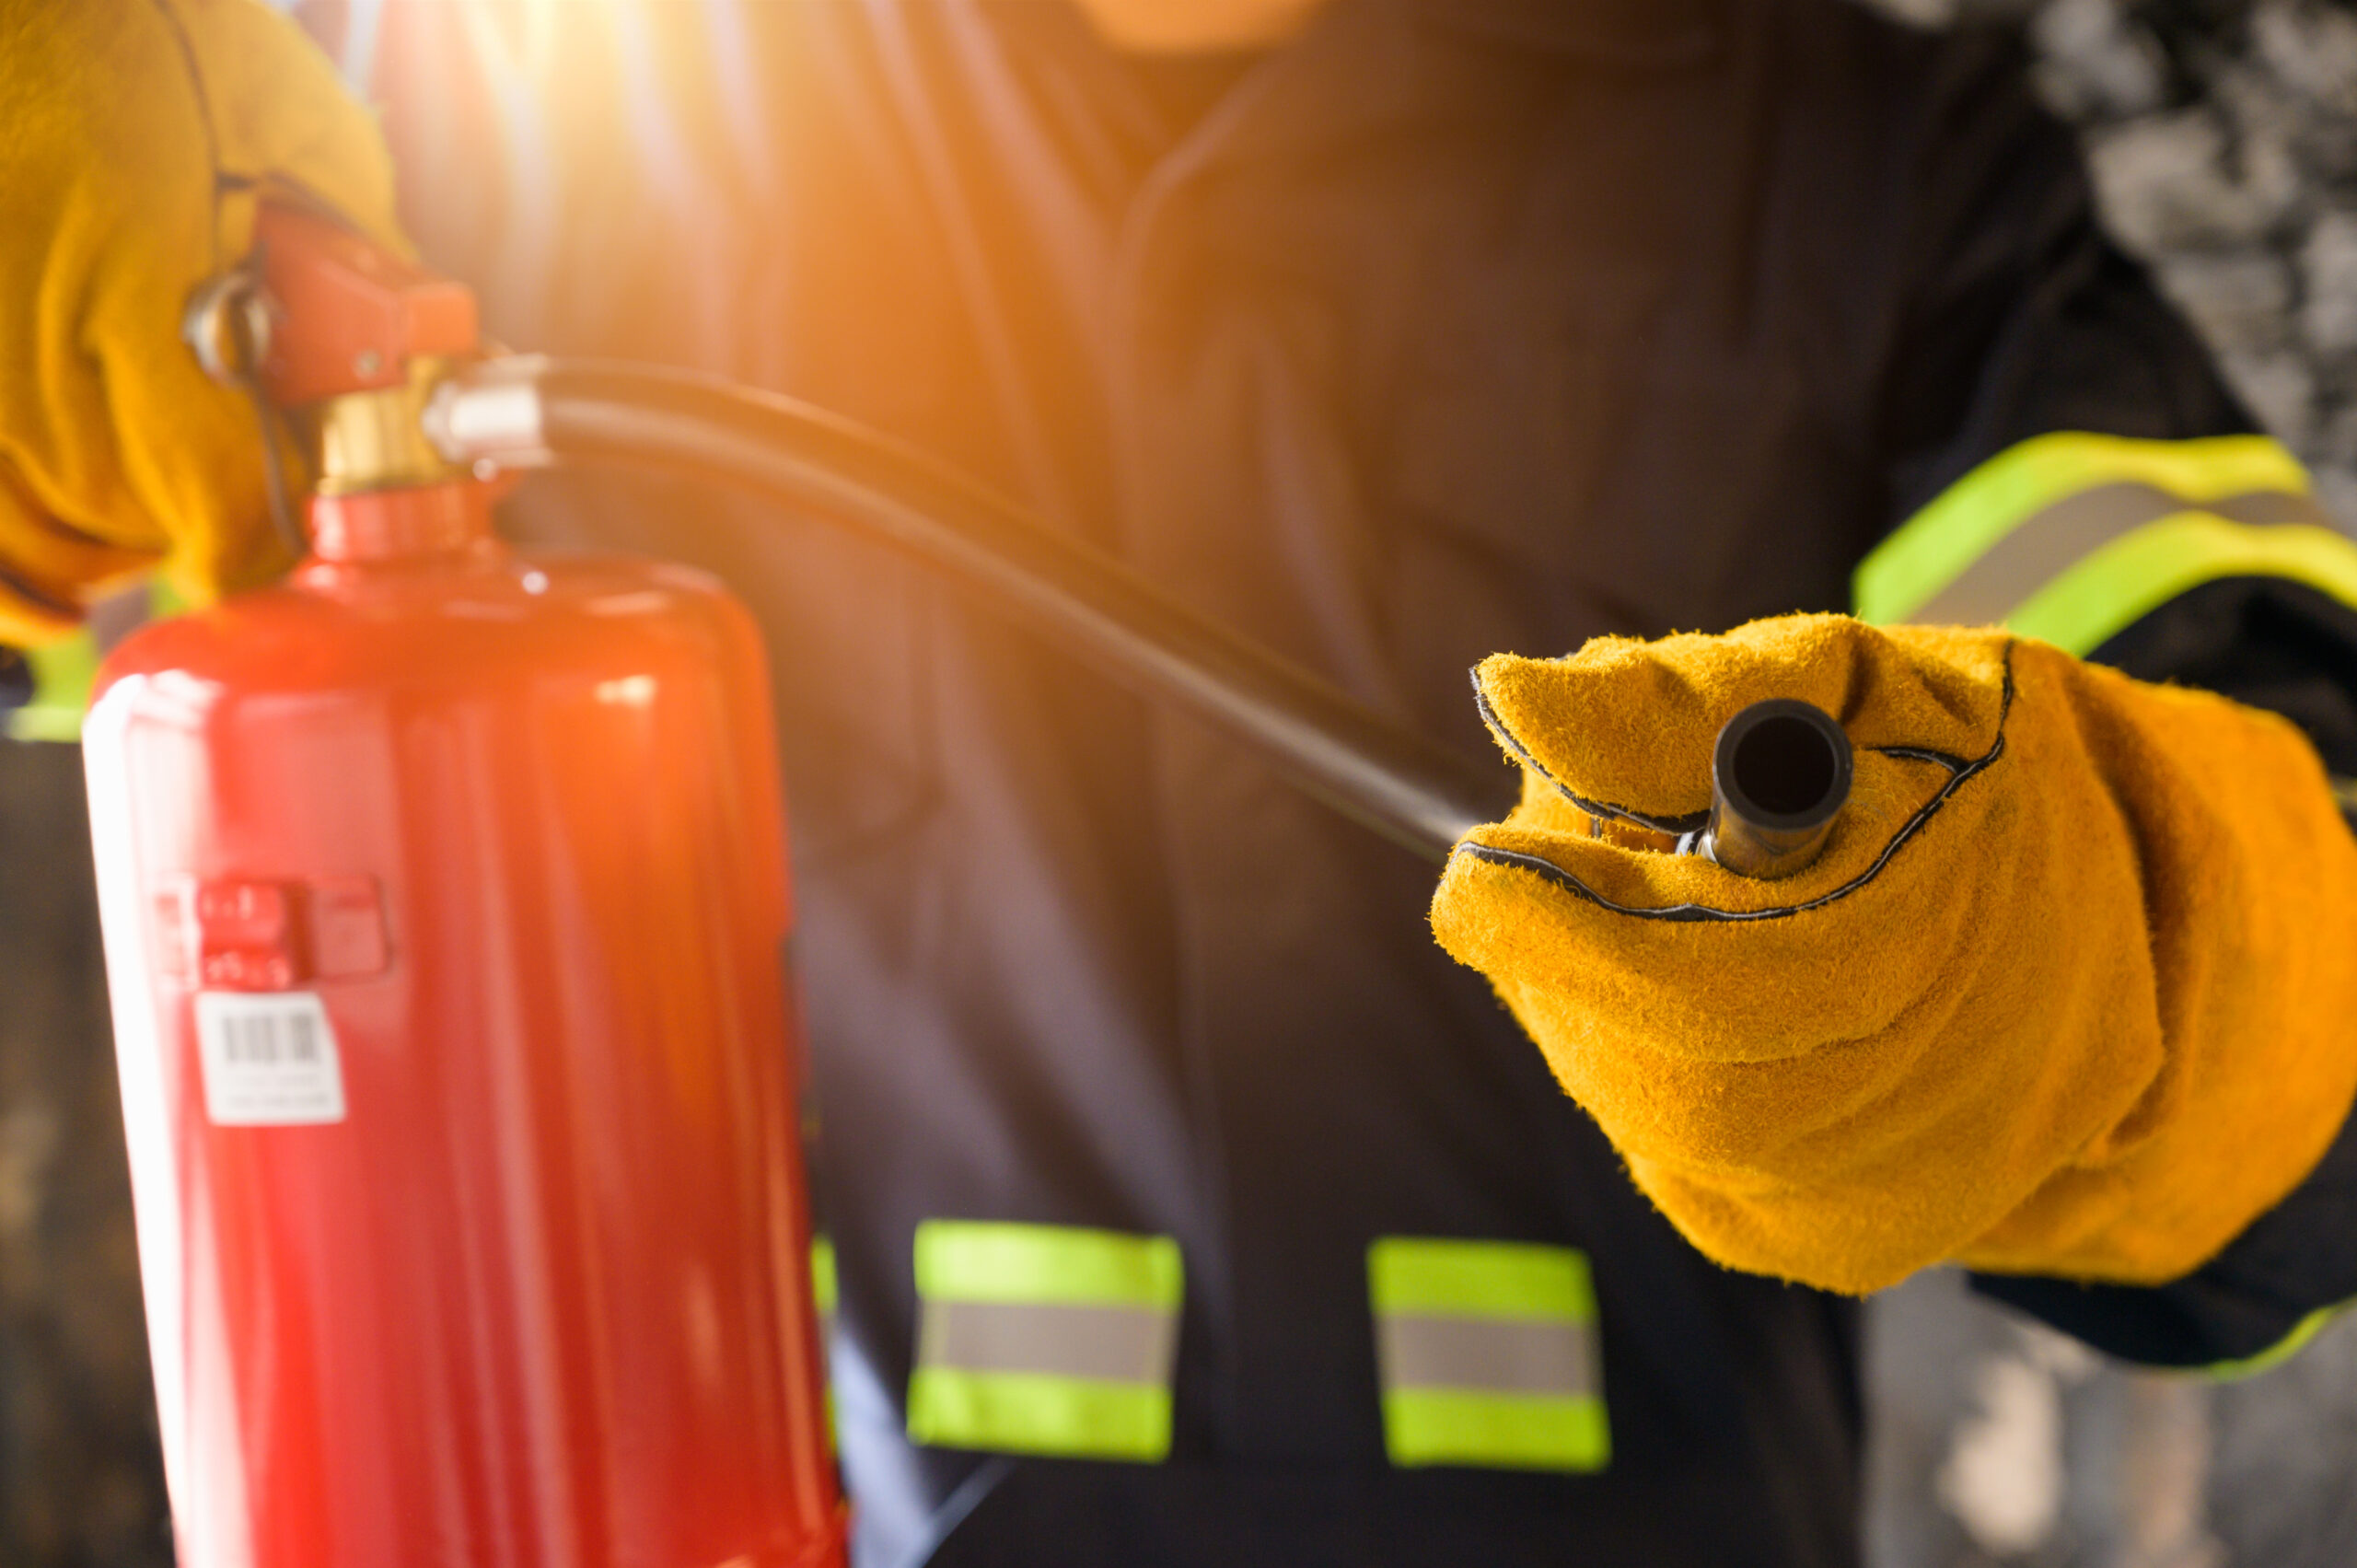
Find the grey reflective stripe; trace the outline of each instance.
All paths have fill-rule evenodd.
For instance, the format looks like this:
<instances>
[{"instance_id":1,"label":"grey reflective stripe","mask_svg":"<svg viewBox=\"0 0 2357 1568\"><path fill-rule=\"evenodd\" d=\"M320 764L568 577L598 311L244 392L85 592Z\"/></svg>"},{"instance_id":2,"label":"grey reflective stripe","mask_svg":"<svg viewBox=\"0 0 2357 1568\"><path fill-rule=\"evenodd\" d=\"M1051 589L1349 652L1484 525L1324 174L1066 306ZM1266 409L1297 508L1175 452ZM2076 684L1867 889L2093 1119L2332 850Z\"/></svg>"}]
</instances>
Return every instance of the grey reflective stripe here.
<instances>
[{"instance_id":1,"label":"grey reflective stripe","mask_svg":"<svg viewBox=\"0 0 2357 1568\"><path fill-rule=\"evenodd\" d=\"M926 1219L915 1230L913 1264L921 1311L915 1358L907 1390L906 1429L912 1441L928 1446L1145 1462L1167 1458L1173 1425L1172 1376L1184 1286L1184 1261L1173 1237L1014 1222Z\"/></svg>"},{"instance_id":2,"label":"grey reflective stripe","mask_svg":"<svg viewBox=\"0 0 2357 1568\"><path fill-rule=\"evenodd\" d=\"M1430 1387L1538 1395L1586 1395L1599 1392L1591 1342L1584 1325L1563 1322L1413 1315L1385 1315L1377 1322L1380 1375L1386 1388Z\"/></svg>"},{"instance_id":3,"label":"grey reflective stripe","mask_svg":"<svg viewBox=\"0 0 2357 1568\"><path fill-rule=\"evenodd\" d=\"M1161 1385L1168 1382L1176 1349L1177 1313L1157 1308L1056 1304L932 1300L923 1304L917 1359L919 1365L978 1372L1022 1372L1109 1381Z\"/></svg>"},{"instance_id":4,"label":"grey reflective stripe","mask_svg":"<svg viewBox=\"0 0 2357 1568\"><path fill-rule=\"evenodd\" d=\"M2024 518L1936 594L1904 617L1921 625L1982 625L2002 622L2040 588L2104 544L2158 519L2189 511L2207 512L2241 524L2258 526L2295 523L2332 526L2328 517L2311 495L2284 491L2257 491L2212 500L2191 500L2142 481L2096 485L2065 496Z\"/></svg>"}]
</instances>

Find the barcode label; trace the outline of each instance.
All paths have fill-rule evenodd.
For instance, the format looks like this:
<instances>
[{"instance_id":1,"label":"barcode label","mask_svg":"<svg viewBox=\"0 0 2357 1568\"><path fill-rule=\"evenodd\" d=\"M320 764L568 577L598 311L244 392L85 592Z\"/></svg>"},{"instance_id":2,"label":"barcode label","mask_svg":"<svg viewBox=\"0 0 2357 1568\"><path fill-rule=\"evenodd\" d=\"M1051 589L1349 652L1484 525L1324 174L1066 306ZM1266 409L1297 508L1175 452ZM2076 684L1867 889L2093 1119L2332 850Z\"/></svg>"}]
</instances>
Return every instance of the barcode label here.
<instances>
[{"instance_id":1,"label":"barcode label","mask_svg":"<svg viewBox=\"0 0 2357 1568\"><path fill-rule=\"evenodd\" d=\"M319 997L308 993L252 993L208 992L195 997L195 1017L207 1115L217 1125L286 1125L332 1123L344 1120L345 1105L336 1039Z\"/></svg>"}]
</instances>

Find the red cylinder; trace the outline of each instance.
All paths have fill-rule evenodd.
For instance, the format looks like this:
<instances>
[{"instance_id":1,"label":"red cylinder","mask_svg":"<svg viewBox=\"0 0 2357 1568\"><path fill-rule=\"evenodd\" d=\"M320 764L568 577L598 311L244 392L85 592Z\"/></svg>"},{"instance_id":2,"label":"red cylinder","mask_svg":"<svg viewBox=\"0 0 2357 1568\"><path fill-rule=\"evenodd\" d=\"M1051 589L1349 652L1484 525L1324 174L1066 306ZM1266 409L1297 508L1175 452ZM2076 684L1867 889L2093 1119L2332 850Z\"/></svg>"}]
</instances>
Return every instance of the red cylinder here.
<instances>
[{"instance_id":1,"label":"red cylinder","mask_svg":"<svg viewBox=\"0 0 2357 1568\"><path fill-rule=\"evenodd\" d=\"M521 558L491 540L482 488L459 484L313 503L319 552L284 585L144 630L109 659L85 735L94 833L164 1449L182 1568L794 1568L841 1562L842 1520L830 1458L794 1107L799 1066L782 950L791 916L763 658L750 619L709 580L684 569L627 561Z\"/></svg>"}]
</instances>

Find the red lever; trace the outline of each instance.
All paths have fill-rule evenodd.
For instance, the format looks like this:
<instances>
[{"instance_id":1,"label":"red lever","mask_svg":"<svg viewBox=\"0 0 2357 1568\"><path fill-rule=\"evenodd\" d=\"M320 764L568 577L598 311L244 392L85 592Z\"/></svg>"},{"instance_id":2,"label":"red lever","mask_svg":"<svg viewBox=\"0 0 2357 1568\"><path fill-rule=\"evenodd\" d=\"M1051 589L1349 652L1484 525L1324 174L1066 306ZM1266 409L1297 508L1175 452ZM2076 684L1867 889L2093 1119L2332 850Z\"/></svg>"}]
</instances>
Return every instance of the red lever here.
<instances>
[{"instance_id":1,"label":"red lever","mask_svg":"<svg viewBox=\"0 0 2357 1568\"><path fill-rule=\"evenodd\" d=\"M472 354L479 339L473 294L461 284L422 269L316 213L268 203L257 221L262 285L277 308L259 379L268 399L283 407L298 406L337 394L396 386L405 382L412 357Z\"/></svg>"}]
</instances>

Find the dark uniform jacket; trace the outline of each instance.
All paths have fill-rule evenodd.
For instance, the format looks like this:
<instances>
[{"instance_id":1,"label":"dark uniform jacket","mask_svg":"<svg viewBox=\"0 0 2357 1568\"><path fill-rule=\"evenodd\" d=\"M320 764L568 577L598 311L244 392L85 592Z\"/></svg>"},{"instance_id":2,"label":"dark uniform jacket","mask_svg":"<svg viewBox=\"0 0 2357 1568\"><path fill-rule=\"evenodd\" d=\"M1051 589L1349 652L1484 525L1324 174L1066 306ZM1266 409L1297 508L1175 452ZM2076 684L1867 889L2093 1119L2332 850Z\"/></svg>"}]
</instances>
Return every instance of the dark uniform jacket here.
<instances>
[{"instance_id":1,"label":"dark uniform jacket","mask_svg":"<svg viewBox=\"0 0 2357 1568\"><path fill-rule=\"evenodd\" d=\"M430 257L483 289L493 331L519 347L688 363L811 400L935 448L1181 597L1469 756L1493 760L1465 681L1479 656L1853 606L1853 573L1925 503L2025 440L2077 431L2165 442L2252 430L2177 318L2096 230L2071 139L2031 104L2006 45L1910 32L1829 0L1343 0L1268 57L1155 66L1112 55L1061 5L877 2L696 8L389 8L374 63L415 230ZM1432 871L1292 792L1253 754L1148 704L862 540L684 484L601 474L535 479L513 509L517 532L702 560L758 606L772 639L795 837L814 1144L835 1268L835 1398L863 1562L1828 1564L1858 1559L1858 1304L1712 1266L1651 1209L1478 976L1450 963L1424 925ZM2331 565L2280 573L2231 552L2079 628L2093 656L2274 705L2305 723L2336 772L2357 772L2357 628ZM2107 1348L2179 1364L2252 1355L2357 1285L2346 1238L2346 1149L2225 1260L2165 1292L2008 1282L1998 1288ZM2314 512L2289 485L2270 526Z\"/></svg>"}]
</instances>

